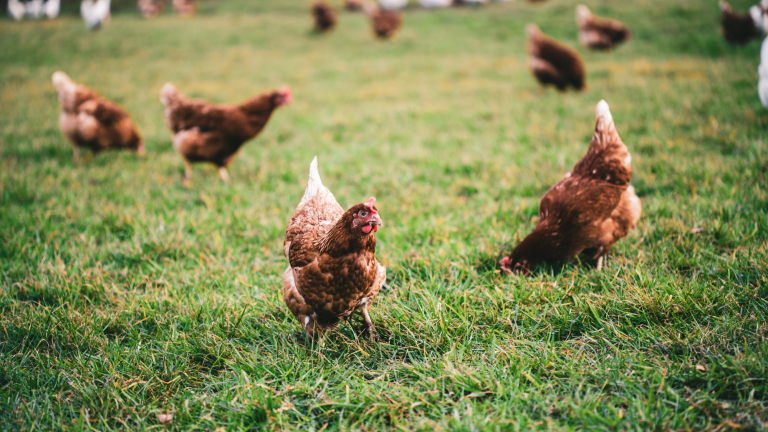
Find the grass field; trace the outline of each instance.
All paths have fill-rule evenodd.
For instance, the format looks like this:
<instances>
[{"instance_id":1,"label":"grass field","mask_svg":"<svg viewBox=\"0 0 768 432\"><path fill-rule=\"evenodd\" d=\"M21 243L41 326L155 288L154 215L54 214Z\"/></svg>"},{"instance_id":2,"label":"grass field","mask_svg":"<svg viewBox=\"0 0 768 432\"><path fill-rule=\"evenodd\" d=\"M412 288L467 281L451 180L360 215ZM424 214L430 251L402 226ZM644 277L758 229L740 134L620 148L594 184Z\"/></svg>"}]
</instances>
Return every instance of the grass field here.
<instances>
[{"instance_id":1,"label":"grass field","mask_svg":"<svg viewBox=\"0 0 768 432\"><path fill-rule=\"evenodd\" d=\"M582 52L588 67L589 91L564 94L540 90L526 68L524 25L530 22L575 47L574 0L554 0L535 6L522 1L440 11L408 10L401 34L390 44L373 40L364 17L345 13L332 35L312 34L305 0L214 0L204 2L197 18L142 20L131 5L119 4L108 27L89 33L70 4L58 20L0 24L0 430L224 429L305 430L768 430L768 147L765 140L768 115L755 95L760 44L731 48L720 38L718 2L697 0L585 1L596 13L622 19L634 30L635 40L611 53ZM281 299L282 241L287 223L305 188L309 161L317 154L323 179L345 208L375 195L385 226L378 232L380 260L389 267L389 285L371 312L382 341L357 340L358 317L328 336L323 347L309 344ZM495 263L534 227L539 197L584 155L594 126L594 105L606 98L619 131L633 155L633 183L644 206L638 228L616 246L600 273L576 260L523 277L501 278ZM182 165L164 125L158 89L169 80L191 96L227 103L286 83L294 89L294 105L278 111L262 135L246 146L230 168L231 184L221 182L212 166L196 165L189 189L181 186ZM72 148L59 133L57 96L49 78L58 69L123 105L133 115L147 142L147 157L113 152L72 163ZM173 413L172 425L160 425L157 415ZM733 7L744 11L750 2L738 0Z\"/></svg>"}]
</instances>

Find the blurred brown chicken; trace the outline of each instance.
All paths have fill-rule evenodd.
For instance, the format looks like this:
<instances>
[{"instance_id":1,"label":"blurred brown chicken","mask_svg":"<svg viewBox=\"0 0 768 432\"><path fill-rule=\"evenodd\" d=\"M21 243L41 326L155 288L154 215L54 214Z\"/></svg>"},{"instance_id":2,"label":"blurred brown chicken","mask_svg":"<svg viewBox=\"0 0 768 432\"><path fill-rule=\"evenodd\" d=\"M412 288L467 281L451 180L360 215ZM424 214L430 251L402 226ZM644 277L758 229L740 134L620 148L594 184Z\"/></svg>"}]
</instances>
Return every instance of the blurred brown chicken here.
<instances>
[{"instance_id":1,"label":"blurred brown chicken","mask_svg":"<svg viewBox=\"0 0 768 432\"><path fill-rule=\"evenodd\" d=\"M558 41L543 34L535 24L528 24L526 31L528 35L527 48L529 56L530 68L533 74L542 85L552 84L556 86L558 90L564 91L570 86L577 90L583 90L586 86L586 72L583 60L576 50Z\"/></svg>"},{"instance_id":2,"label":"blurred brown chicken","mask_svg":"<svg viewBox=\"0 0 768 432\"><path fill-rule=\"evenodd\" d=\"M345 0L344 3L344 8L348 11L354 12L363 10L363 4L362 0Z\"/></svg>"},{"instance_id":3,"label":"blurred brown chicken","mask_svg":"<svg viewBox=\"0 0 768 432\"><path fill-rule=\"evenodd\" d=\"M292 102L291 90L287 87L259 94L239 104L219 105L201 100L190 99L181 94L173 84L167 82L161 90L161 101L166 106L165 113L166 124L173 134L173 145L176 150L185 160L184 184L188 184L191 178L191 164L198 162L209 162L219 167L219 174L224 181L228 181L228 174L226 168L232 161L243 144L258 135L267 124L274 110Z\"/></svg>"},{"instance_id":4,"label":"blurred brown chicken","mask_svg":"<svg viewBox=\"0 0 768 432\"><path fill-rule=\"evenodd\" d=\"M311 12L316 30L320 32L327 32L333 29L337 23L338 19L338 15L334 8L325 0L316 0L312 3Z\"/></svg>"},{"instance_id":5,"label":"blurred brown chicken","mask_svg":"<svg viewBox=\"0 0 768 432\"><path fill-rule=\"evenodd\" d=\"M632 36L631 31L625 25L618 21L595 16L591 12L585 5L577 5L576 19L579 30L579 39L582 44L590 48L597 49L611 49L615 45L619 43L629 41Z\"/></svg>"},{"instance_id":6,"label":"blurred brown chicken","mask_svg":"<svg viewBox=\"0 0 768 432\"><path fill-rule=\"evenodd\" d=\"M521 272L525 274L537 264L560 262L582 253L589 258L597 260L597 268L601 270L603 258L617 241L627 235L635 226L641 214L641 204L630 183L631 175L631 156L618 134L607 103L602 100L597 106L595 131L587 153L575 166L572 172L566 173L565 178L549 189L540 202L538 226L513 250L511 255L501 260L501 267L504 272Z\"/></svg>"},{"instance_id":7,"label":"blurred brown chicken","mask_svg":"<svg viewBox=\"0 0 768 432\"><path fill-rule=\"evenodd\" d=\"M119 105L106 99L90 88L74 83L64 72L55 72L52 77L52 81L59 94L59 102L62 112L59 119L60 128L63 134L74 146L74 152L73 159L78 161L80 148L90 149L94 154L104 150L117 149L131 149L141 156L145 151L144 142L132 119Z\"/></svg>"},{"instance_id":8,"label":"blurred brown chicken","mask_svg":"<svg viewBox=\"0 0 768 432\"><path fill-rule=\"evenodd\" d=\"M376 233L382 224L374 198L353 206L345 212L333 195L322 183L318 172L316 156L311 163L309 180L305 193L287 227L284 245L284 254L290 263L283 276L284 301L310 337L316 337L333 328L356 311L361 311L365 324L363 334L371 337L375 336L374 326L368 312L386 278L386 269L376 261Z\"/></svg>"},{"instance_id":9,"label":"blurred brown chicken","mask_svg":"<svg viewBox=\"0 0 768 432\"><path fill-rule=\"evenodd\" d=\"M370 19L372 30L375 36L381 39L390 39L395 36L402 25L403 17L402 12L398 10L390 10L384 9L373 3L366 3L364 6L364 10Z\"/></svg>"},{"instance_id":10,"label":"blurred brown chicken","mask_svg":"<svg viewBox=\"0 0 768 432\"><path fill-rule=\"evenodd\" d=\"M751 7L748 14L743 14L734 11L726 1L722 0L720 2L722 32L725 39L728 43L736 45L742 45L746 44L752 40L760 37L765 34L765 25L763 19L764 11L763 7L756 5Z\"/></svg>"},{"instance_id":11,"label":"blurred brown chicken","mask_svg":"<svg viewBox=\"0 0 768 432\"><path fill-rule=\"evenodd\" d=\"M199 2L196 0L172 0L172 3L175 13L180 16L186 18L192 17L196 14L199 7Z\"/></svg>"},{"instance_id":12,"label":"blurred brown chicken","mask_svg":"<svg viewBox=\"0 0 768 432\"><path fill-rule=\"evenodd\" d=\"M156 17L160 15L164 12L166 5L165 0L138 0L138 7L140 12L144 18L152 18Z\"/></svg>"}]
</instances>

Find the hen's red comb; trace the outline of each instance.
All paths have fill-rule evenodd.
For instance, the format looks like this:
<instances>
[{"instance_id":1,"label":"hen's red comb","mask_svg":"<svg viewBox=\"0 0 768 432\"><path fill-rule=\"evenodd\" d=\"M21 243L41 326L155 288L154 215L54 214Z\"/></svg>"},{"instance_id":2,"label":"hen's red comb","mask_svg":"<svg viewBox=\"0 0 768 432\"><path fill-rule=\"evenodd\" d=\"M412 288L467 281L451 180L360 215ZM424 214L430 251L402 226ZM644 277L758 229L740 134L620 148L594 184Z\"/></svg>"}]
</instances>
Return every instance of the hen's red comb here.
<instances>
[{"instance_id":1,"label":"hen's red comb","mask_svg":"<svg viewBox=\"0 0 768 432\"><path fill-rule=\"evenodd\" d=\"M370 208L372 213L375 214L377 214L378 213L374 206L374 204L376 200L374 197L371 197L365 205Z\"/></svg>"}]
</instances>

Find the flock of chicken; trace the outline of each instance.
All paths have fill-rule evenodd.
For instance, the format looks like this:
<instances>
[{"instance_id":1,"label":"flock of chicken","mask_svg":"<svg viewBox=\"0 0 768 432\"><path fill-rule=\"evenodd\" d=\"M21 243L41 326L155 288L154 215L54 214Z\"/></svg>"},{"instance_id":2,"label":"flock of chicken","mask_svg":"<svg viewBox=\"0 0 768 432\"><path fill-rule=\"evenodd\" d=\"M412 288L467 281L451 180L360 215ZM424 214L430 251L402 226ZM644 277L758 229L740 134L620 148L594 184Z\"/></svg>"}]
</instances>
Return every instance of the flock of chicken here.
<instances>
[{"instance_id":1,"label":"flock of chicken","mask_svg":"<svg viewBox=\"0 0 768 432\"><path fill-rule=\"evenodd\" d=\"M386 280L386 269L376 261L376 233L383 224L373 198L344 210L321 181L315 157L311 164L307 188L287 228L284 243L284 254L289 264L283 276L284 301L309 336L317 338L357 311L361 311L365 324L363 334L374 338L375 330L368 311ZM594 134L585 155L563 179L548 190L541 200L537 225L499 264L502 274L527 274L538 265L564 261L581 254L601 269L604 258L614 244L635 228L641 214L641 203L630 183L632 173L630 153L617 132L608 104L602 100L597 104ZM292 93L288 87L263 92L239 104L219 105L186 97L172 83L166 83L160 91L166 125L171 130L173 147L185 161L184 185L190 184L192 163L213 162L224 182L228 180L227 168L243 145L262 131L276 109L292 103ZM64 72L56 72L51 79L59 94L61 131L74 147L74 160L78 159L80 149L89 149L95 153L111 149L130 149L141 155L145 152L144 140L129 115L118 105L85 86L75 83ZM562 91L570 87L579 90L586 88L585 63L574 49L543 34L535 24L526 27L531 72L543 86L552 85ZM604 50L631 39L630 29L617 21L594 16L585 6L579 5L576 14L580 42L590 48ZM332 28L335 23L334 11L322 0L311 5L317 29ZM374 22L376 13L391 10L347 0L345 6L366 9ZM726 38L731 42L734 31L724 16L723 27ZM161 6L162 0L143 0L139 2ZM759 17L764 17L766 8L762 6Z\"/></svg>"},{"instance_id":2,"label":"flock of chicken","mask_svg":"<svg viewBox=\"0 0 768 432\"><path fill-rule=\"evenodd\" d=\"M8 0L8 12L17 21L24 19L38 19L44 17L51 19L56 18L60 11L61 0L31 0L24 2L20 0ZM92 30L98 30L108 21L111 15L111 0L81 0L80 11L86 27ZM165 0L138 0L138 8L144 17L151 18L162 14L165 9ZM199 5L197 0L172 0L173 7L176 14L183 17L191 17L195 15Z\"/></svg>"}]
</instances>

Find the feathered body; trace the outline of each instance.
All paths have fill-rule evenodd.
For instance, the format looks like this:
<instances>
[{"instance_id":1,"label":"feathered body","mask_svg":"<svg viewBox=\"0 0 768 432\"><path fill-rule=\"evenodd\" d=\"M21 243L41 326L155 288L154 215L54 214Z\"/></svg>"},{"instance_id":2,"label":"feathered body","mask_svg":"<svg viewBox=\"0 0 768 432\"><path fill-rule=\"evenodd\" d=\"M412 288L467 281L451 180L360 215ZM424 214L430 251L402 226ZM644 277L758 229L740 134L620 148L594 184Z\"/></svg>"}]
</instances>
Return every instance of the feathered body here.
<instances>
[{"instance_id":1,"label":"feathered body","mask_svg":"<svg viewBox=\"0 0 768 432\"><path fill-rule=\"evenodd\" d=\"M173 134L173 145L176 150L186 161L185 182L189 181L191 174L191 163L200 162L210 162L219 167L219 172L224 180L228 179L226 168L244 143L258 135L269 121L275 109L291 103L292 95L288 87L261 93L239 104L225 105L217 105L206 101L187 98L172 83L167 83L161 90L161 101L165 106L165 116L166 124Z\"/></svg>"},{"instance_id":2,"label":"feathered body","mask_svg":"<svg viewBox=\"0 0 768 432\"><path fill-rule=\"evenodd\" d=\"M752 40L758 38L765 33L765 27L762 17L763 14L761 6L753 6L747 15L733 11L730 5L726 1L722 0L719 2L721 13L721 24L723 37L728 43L736 45L742 45L746 44Z\"/></svg>"},{"instance_id":3,"label":"feathered body","mask_svg":"<svg viewBox=\"0 0 768 432\"><path fill-rule=\"evenodd\" d=\"M19 0L8 0L8 13L16 20L20 20L24 18L37 19L44 16L50 19L56 18L60 11L60 0L48 0L44 2L43 0L30 0L26 2L22 2Z\"/></svg>"},{"instance_id":4,"label":"feathered body","mask_svg":"<svg viewBox=\"0 0 768 432\"><path fill-rule=\"evenodd\" d=\"M111 0L82 0L80 9L82 17L87 28L91 30L98 30L108 21L111 15L110 9L111 7Z\"/></svg>"},{"instance_id":5,"label":"feathered body","mask_svg":"<svg viewBox=\"0 0 768 432\"><path fill-rule=\"evenodd\" d=\"M352 12L361 11L363 8L363 1L361 0L345 0L344 3L344 8L348 11Z\"/></svg>"},{"instance_id":6,"label":"feathered body","mask_svg":"<svg viewBox=\"0 0 768 432\"><path fill-rule=\"evenodd\" d=\"M630 183L631 175L631 156L618 134L607 103L602 100L596 107L597 117L594 134L587 153L562 180L549 189L540 202L538 223L535 229L515 248L510 256L502 260L502 269L506 271L526 271L538 264L548 262L560 262L582 253L598 261L598 270L602 264L602 259L619 239L625 237L638 221L641 213L641 204Z\"/></svg>"},{"instance_id":7,"label":"feathered body","mask_svg":"<svg viewBox=\"0 0 768 432\"><path fill-rule=\"evenodd\" d=\"M603 18L593 15L589 9L584 5L577 5L576 19L579 30L579 39L582 44L590 48L607 50L612 48L617 44L631 40L632 35L627 26L620 22L612 19Z\"/></svg>"},{"instance_id":8,"label":"feathered body","mask_svg":"<svg viewBox=\"0 0 768 432\"><path fill-rule=\"evenodd\" d=\"M768 37L762 42L760 53L761 61L758 68L759 79L758 84L758 94L763 107L768 108Z\"/></svg>"},{"instance_id":9,"label":"feathered body","mask_svg":"<svg viewBox=\"0 0 768 432\"><path fill-rule=\"evenodd\" d=\"M454 0L418 0L420 6L424 8L443 8L452 6L454 4Z\"/></svg>"},{"instance_id":10,"label":"feathered body","mask_svg":"<svg viewBox=\"0 0 768 432\"><path fill-rule=\"evenodd\" d=\"M180 16L186 18L192 17L196 14L199 7L199 2L196 0L172 0L172 3L175 13Z\"/></svg>"},{"instance_id":11,"label":"feathered body","mask_svg":"<svg viewBox=\"0 0 768 432\"><path fill-rule=\"evenodd\" d=\"M403 16L401 11L394 9L390 10L381 8L374 4L369 3L364 6L365 11L371 22L371 27L375 36L381 39L390 39L395 36L402 25Z\"/></svg>"},{"instance_id":12,"label":"feathered body","mask_svg":"<svg viewBox=\"0 0 768 432\"><path fill-rule=\"evenodd\" d=\"M368 311L385 280L387 270L375 259L376 239L375 234L382 223L372 197L367 203L357 204L345 212L333 195L322 183L317 168L317 157L311 162L309 182L304 195L288 225L284 243L284 254L290 263L283 276L283 291L286 304L310 337L319 336L347 318L356 310L361 311L366 323L365 332L371 336L375 333Z\"/></svg>"},{"instance_id":13,"label":"feathered body","mask_svg":"<svg viewBox=\"0 0 768 432\"><path fill-rule=\"evenodd\" d=\"M140 154L144 154L144 142L139 132L128 114L118 105L106 99L90 88L74 83L64 72L55 72L51 78L59 94L59 102L62 112L60 116L60 128L65 137L72 143L75 149L74 158L78 158L80 148L89 149L95 153L105 150L116 149L127 149L135 151Z\"/></svg>"},{"instance_id":14,"label":"feathered body","mask_svg":"<svg viewBox=\"0 0 768 432\"><path fill-rule=\"evenodd\" d=\"M164 12L166 5L165 0L139 0L137 5L140 12L144 18L154 18L160 15Z\"/></svg>"},{"instance_id":15,"label":"feathered body","mask_svg":"<svg viewBox=\"0 0 768 432\"><path fill-rule=\"evenodd\" d=\"M405 8L408 4L408 0L378 0L378 3L381 8L387 10L397 10Z\"/></svg>"},{"instance_id":16,"label":"feathered body","mask_svg":"<svg viewBox=\"0 0 768 432\"><path fill-rule=\"evenodd\" d=\"M48 19L52 19L57 17L60 12L60 0L48 0L43 7L43 12Z\"/></svg>"},{"instance_id":17,"label":"feathered body","mask_svg":"<svg viewBox=\"0 0 768 432\"><path fill-rule=\"evenodd\" d=\"M334 28L338 21L338 15L335 9L325 0L315 0L312 5L311 12L316 30L323 32L328 32Z\"/></svg>"},{"instance_id":18,"label":"feathered body","mask_svg":"<svg viewBox=\"0 0 768 432\"><path fill-rule=\"evenodd\" d=\"M8 0L7 10L9 14L14 20L19 21L23 19L26 11L26 5L19 0Z\"/></svg>"},{"instance_id":19,"label":"feathered body","mask_svg":"<svg viewBox=\"0 0 768 432\"><path fill-rule=\"evenodd\" d=\"M551 84L561 91L565 91L569 86L577 90L583 90L586 86L586 71L584 63L580 55L572 48L558 41L543 34L535 24L530 24L525 28L528 35L527 48L529 56L529 65L532 73L543 86Z\"/></svg>"}]
</instances>

